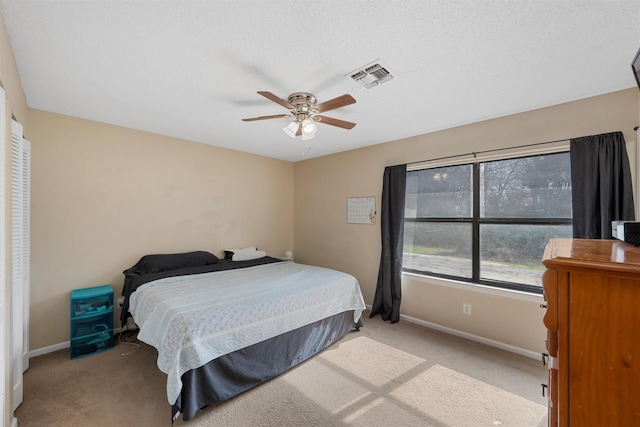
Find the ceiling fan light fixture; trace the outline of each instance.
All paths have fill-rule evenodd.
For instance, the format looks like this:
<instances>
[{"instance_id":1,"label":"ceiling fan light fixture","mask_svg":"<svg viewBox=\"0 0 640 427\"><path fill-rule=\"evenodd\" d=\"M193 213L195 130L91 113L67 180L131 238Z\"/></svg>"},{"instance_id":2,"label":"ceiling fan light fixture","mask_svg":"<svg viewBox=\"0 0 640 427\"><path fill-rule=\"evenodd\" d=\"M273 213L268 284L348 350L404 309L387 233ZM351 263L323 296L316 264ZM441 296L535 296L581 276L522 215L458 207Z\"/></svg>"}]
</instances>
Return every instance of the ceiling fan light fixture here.
<instances>
[{"instance_id":1,"label":"ceiling fan light fixture","mask_svg":"<svg viewBox=\"0 0 640 427\"><path fill-rule=\"evenodd\" d=\"M296 134L299 126L297 121L292 121L290 124L283 128L283 130L286 134L292 138L296 139Z\"/></svg>"},{"instance_id":2,"label":"ceiling fan light fixture","mask_svg":"<svg viewBox=\"0 0 640 427\"><path fill-rule=\"evenodd\" d=\"M317 126L315 122L311 119L308 118L302 121L302 135L308 137L305 139L310 139L315 136L315 135L317 131Z\"/></svg>"},{"instance_id":3,"label":"ceiling fan light fixture","mask_svg":"<svg viewBox=\"0 0 640 427\"><path fill-rule=\"evenodd\" d=\"M317 132L317 122L349 130L357 124L325 116L319 114L354 104L356 101L351 95L347 94L342 95L318 104L315 96L309 93L303 92L297 92L292 94L285 100L268 91L258 91L259 94L289 110L289 114L284 114L263 116L241 119L246 122L287 117L292 117L295 119L282 129L288 136L295 139L299 136L304 140L309 140L314 138Z\"/></svg>"}]
</instances>

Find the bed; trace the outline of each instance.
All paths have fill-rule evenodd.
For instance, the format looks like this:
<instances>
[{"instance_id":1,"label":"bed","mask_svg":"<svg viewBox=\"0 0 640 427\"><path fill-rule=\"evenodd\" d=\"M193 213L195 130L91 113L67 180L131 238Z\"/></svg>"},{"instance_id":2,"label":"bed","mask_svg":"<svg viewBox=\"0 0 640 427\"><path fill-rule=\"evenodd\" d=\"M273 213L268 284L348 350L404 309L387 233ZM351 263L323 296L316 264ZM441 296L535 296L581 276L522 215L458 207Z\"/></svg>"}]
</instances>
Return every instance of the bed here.
<instances>
[{"instance_id":1,"label":"bed","mask_svg":"<svg viewBox=\"0 0 640 427\"><path fill-rule=\"evenodd\" d=\"M135 265L125 271L124 300L121 321L124 326L131 315L139 329L138 339L156 348L158 352L157 366L167 375L167 399L172 408L172 420L181 414L185 421L192 419L199 409L223 401L281 374L321 351L361 325L361 313L366 308L357 280L351 275L325 268L305 265L266 256L253 258L219 259L209 252L198 251L189 253L145 256Z\"/></svg>"}]
</instances>

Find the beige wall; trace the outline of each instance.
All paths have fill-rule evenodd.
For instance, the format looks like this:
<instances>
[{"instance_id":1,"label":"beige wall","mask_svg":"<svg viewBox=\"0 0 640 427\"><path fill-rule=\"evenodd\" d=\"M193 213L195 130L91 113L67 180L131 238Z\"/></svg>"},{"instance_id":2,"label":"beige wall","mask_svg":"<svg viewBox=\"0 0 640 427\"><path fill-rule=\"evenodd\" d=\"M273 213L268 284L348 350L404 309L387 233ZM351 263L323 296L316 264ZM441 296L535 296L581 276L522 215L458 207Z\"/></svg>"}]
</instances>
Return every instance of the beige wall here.
<instances>
[{"instance_id":1,"label":"beige wall","mask_svg":"<svg viewBox=\"0 0 640 427\"><path fill-rule=\"evenodd\" d=\"M634 127L639 123L639 91L634 88L627 90L565 104L396 141L329 156L294 163L294 178L295 258L301 262L326 266L353 274L360 282L367 304L372 304L376 284L380 252L380 226L346 224L346 197L374 196L379 210L383 171L386 166L490 149L550 141L620 130L625 134L634 177L636 153ZM515 298L510 292L488 293L468 288L444 286L432 280L421 281L405 278L403 282L402 314L424 321L532 351L543 351L545 335L539 298ZM472 316L462 315L462 303L472 304ZM389 117L390 124L398 118Z\"/></svg>"},{"instance_id":2,"label":"beige wall","mask_svg":"<svg viewBox=\"0 0 640 427\"><path fill-rule=\"evenodd\" d=\"M255 246L276 257L293 247L293 167L291 163L239 152L36 110L29 110L30 138L32 145L31 280L31 350L69 341L69 290L110 283L119 296L123 283L123 270L133 265L145 254L205 250L222 257L222 248Z\"/></svg>"},{"instance_id":3,"label":"beige wall","mask_svg":"<svg viewBox=\"0 0 640 427\"><path fill-rule=\"evenodd\" d=\"M17 67L2 15L0 13L0 80L5 91L10 114L27 129L27 102L18 73Z\"/></svg>"}]
</instances>

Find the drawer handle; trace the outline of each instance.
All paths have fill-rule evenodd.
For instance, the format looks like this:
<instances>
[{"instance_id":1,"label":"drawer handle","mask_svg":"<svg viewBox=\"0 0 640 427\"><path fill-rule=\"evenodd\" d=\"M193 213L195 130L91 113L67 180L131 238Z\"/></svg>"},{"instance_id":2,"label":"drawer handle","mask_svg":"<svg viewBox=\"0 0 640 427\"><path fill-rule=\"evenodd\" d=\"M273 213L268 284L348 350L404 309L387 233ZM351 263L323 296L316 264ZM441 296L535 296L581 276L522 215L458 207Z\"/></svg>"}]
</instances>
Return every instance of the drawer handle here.
<instances>
[{"instance_id":1,"label":"drawer handle","mask_svg":"<svg viewBox=\"0 0 640 427\"><path fill-rule=\"evenodd\" d=\"M542 385L541 383L542 389L542 396L545 397L546 397L546 391L548 387L548 385L543 383Z\"/></svg>"},{"instance_id":2,"label":"drawer handle","mask_svg":"<svg viewBox=\"0 0 640 427\"><path fill-rule=\"evenodd\" d=\"M549 354L547 353L543 353L541 354L542 356L541 361L543 366L546 366L546 360L549 356Z\"/></svg>"}]
</instances>

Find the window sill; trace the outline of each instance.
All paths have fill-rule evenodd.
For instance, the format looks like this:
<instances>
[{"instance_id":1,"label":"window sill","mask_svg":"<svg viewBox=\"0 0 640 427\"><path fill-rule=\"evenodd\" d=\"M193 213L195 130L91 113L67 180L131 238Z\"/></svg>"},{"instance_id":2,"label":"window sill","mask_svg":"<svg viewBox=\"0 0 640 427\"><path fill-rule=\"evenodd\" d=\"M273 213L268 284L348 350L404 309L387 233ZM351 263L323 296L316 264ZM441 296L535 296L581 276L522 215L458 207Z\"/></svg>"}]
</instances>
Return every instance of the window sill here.
<instances>
[{"instance_id":1,"label":"window sill","mask_svg":"<svg viewBox=\"0 0 640 427\"><path fill-rule=\"evenodd\" d=\"M495 295L507 298L534 302L539 303L544 302L543 295L508 289L503 289L485 285L458 281L454 280L431 276L422 275L413 273L402 272L402 280L406 279L414 281L421 282L479 293Z\"/></svg>"}]
</instances>

